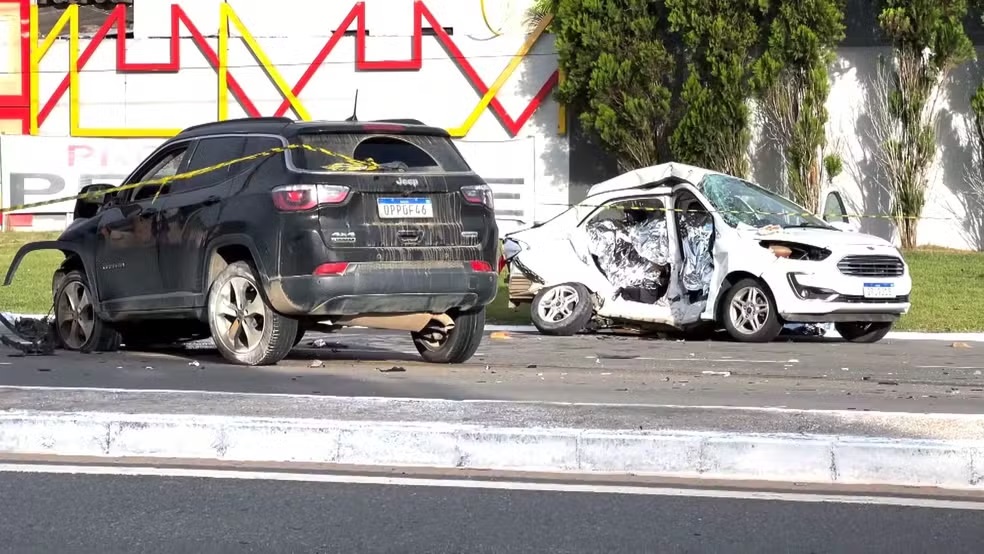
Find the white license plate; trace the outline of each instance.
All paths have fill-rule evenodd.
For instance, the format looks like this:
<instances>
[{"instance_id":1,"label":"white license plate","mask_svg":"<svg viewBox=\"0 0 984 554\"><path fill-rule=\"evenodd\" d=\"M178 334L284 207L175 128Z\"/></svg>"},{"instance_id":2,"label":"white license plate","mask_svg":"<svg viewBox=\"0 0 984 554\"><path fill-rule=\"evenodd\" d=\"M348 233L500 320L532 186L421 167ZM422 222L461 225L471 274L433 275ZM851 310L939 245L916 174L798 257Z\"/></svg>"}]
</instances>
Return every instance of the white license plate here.
<instances>
[{"instance_id":1,"label":"white license plate","mask_svg":"<svg viewBox=\"0 0 984 554\"><path fill-rule=\"evenodd\" d=\"M377 201L378 213L380 218L389 219L414 218L433 218L433 207L430 198L379 198Z\"/></svg>"},{"instance_id":2,"label":"white license plate","mask_svg":"<svg viewBox=\"0 0 984 554\"><path fill-rule=\"evenodd\" d=\"M894 286L892 283L865 283L863 286L863 294L865 298L895 298L896 296Z\"/></svg>"}]
</instances>

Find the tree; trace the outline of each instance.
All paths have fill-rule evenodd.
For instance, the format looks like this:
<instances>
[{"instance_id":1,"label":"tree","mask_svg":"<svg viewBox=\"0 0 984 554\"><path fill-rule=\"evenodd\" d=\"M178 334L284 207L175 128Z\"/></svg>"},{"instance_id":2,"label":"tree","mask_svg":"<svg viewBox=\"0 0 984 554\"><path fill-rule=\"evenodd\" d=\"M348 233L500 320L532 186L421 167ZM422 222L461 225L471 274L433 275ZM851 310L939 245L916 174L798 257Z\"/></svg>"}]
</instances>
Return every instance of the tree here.
<instances>
[{"instance_id":1,"label":"tree","mask_svg":"<svg viewBox=\"0 0 984 554\"><path fill-rule=\"evenodd\" d=\"M813 212L817 211L824 182L836 177L842 166L840 157L827 151L826 125L828 113L825 105L830 91L829 67L835 57L835 48L844 37L844 0L778 0L774 14L770 19L767 45L755 68L755 83L759 98L759 114L763 118L767 136L776 144L784 161L784 181L794 200Z\"/></svg>"},{"instance_id":2,"label":"tree","mask_svg":"<svg viewBox=\"0 0 984 554\"><path fill-rule=\"evenodd\" d=\"M554 33L559 65L565 76L556 96L575 112L584 128L594 134L615 157L621 170L625 171L659 163L669 139L671 98L670 81L674 73L675 61L664 42L669 33L666 11L661 1L643 0L542 0L530 10L527 18L535 22L547 12L556 16L549 29Z\"/></svg>"},{"instance_id":3,"label":"tree","mask_svg":"<svg viewBox=\"0 0 984 554\"><path fill-rule=\"evenodd\" d=\"M916 247L917 241L917 223L925 203L925 195L928 184L928 171L936 155L936 130L938 119L936 104L940 85L954 67L974 57L973 47L963 28L963 20L967 13L967 0L885 0L885 6L879 16L880 27L893 44L892 57L887 67L887 96L885 100L886 124L880 135L879 161L893 196L892 213L904 248Z\"/></svg>"},{"instance_id":4,"label":"tree","mask_svg":"<svg viewBox=\"0 0 984 554\"><path fill-rule=\"evenodd\" d=\"M682 34L689 58L688 75L683 87L682 98L686 111L672 137L673 153L682 161L739 176L747 175L749 168L747 153L751 139L749 99L752 95L750 82L757 49L763 43L763 28L770 0L665 0L669 13L671 29Z\"/></svg>"}]
</instances>

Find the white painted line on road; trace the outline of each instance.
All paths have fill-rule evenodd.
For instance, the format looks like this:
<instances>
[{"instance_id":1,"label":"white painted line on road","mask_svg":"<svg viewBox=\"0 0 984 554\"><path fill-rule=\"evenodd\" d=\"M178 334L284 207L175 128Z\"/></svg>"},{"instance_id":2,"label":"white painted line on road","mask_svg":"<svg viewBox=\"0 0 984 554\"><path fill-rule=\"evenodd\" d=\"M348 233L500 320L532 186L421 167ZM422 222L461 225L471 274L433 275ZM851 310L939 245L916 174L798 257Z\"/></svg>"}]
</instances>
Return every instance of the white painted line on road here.
<instances>
[{"instance_id":1,"label":"white painted line on road","mask_svg":"<svg viewBox=\"0 0 984 554\"><path fill-rule=\"evenodd\" d=\"M984 511L984 502L889 496L866 496L710 489L700 489L623 485L595 485L568 483L520 481L491 481L460 479L413 478L317 473L181 468L163 468L128 466L101 466L17 463L0 465L0 472L84 475L167 477L283 481L320 483L474 489L543 492L557 492L728 499L793 502L853 504Z\"/></svg>"}]
</instances>

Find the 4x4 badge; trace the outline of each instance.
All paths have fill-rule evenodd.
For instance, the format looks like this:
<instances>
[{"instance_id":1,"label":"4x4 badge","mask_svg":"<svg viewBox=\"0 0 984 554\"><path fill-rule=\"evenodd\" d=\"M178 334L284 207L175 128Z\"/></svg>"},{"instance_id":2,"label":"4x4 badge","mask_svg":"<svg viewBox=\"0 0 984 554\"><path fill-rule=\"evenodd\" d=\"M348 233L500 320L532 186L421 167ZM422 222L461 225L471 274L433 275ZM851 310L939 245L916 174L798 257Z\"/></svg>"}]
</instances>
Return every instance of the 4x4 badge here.
<instances>
[{"instance_id":1,"label":"4x4 badge","mask_svg":"<svg viewBox=\"0 0 984 554\"><path fill-rule=\"evenodd\" d=\"M415 186L419 185L419 180L414 178L401 178L396 179L396 184L402 186Z\"/></svg>"}]
</instances>

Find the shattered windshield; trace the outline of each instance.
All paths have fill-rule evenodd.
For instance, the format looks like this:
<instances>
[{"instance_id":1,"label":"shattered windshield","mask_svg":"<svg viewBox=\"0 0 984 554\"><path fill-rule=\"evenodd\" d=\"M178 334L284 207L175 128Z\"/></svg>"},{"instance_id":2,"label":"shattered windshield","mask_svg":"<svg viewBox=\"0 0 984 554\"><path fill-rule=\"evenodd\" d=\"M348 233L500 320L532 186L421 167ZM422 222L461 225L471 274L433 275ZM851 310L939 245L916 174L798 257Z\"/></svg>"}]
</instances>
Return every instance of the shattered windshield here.
<instances>
[{"instance_id":1,"label":"shattered windshield","mask_svg":"<svg viewBox=\"0 0 984 554\"><path fill-rule=\"evenodd\" d=\"M714 174L705 177L698 187L726 223L732 227L745 228L749 227L758 228L775 225L784 228L809 227L829 229L833 228L821 219L812 215L804 208L783 197L747 181L726 175Z\"/></svg>"}]
</instances>

